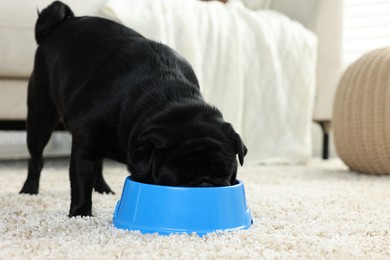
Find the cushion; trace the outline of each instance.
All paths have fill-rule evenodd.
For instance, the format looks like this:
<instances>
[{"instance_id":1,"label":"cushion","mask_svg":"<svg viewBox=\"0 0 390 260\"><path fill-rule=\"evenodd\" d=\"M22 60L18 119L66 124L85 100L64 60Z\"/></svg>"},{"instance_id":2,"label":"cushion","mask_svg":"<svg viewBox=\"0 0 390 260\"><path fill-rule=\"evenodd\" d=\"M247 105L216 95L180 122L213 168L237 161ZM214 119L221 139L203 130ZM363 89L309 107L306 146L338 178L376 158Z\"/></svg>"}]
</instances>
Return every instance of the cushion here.
<instances>
[{"instance_id":1,"label":"cushion","mask_svg":"<svg viewBox=\"0 0 390 260\"><path fill-rule=\"evenodd\" d=\"M352 170L363 173L374 174L390 174L390 48L383 48L371 52L365 55L351 65L344 74L339 84L335 97L333 112L333 119L334 139L337 152L341 158Z\"/></svg>"}]
</instances>

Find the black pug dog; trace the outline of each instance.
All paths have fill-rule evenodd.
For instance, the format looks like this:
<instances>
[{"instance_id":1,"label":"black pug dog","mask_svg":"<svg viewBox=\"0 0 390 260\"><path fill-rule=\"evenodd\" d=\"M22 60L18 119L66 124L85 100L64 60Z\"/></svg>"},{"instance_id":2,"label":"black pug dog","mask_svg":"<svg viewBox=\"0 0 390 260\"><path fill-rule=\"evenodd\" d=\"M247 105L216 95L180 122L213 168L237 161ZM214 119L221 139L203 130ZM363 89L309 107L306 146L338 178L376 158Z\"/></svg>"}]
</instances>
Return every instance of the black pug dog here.
<instances>
[{"instance_id":1,"label":"black pug dog","mask_svg":"<svg viewBox=\"0 0 390 260\"><path fill-rule=\"evenodd\" d=\"M200 93L198 81L189 63L172 49L164 45L147 39L135 31L109 20L95 17L75 17L70 8L57 0L40 13L35 28L35 37L39 46L36 51L34 68L28 85L27 144L31 156L28 167L28 177L20 193L38 194L39 179L43 164L42 152L54 128L60 123L72 134L72 145L70 163L71 202L69 216L91 216L93 188L100 192L112 192L102 177L102 158L110 158L125 164L135 181L152 184L178 186L224 186L236 183L237 163L236 154L242 166L247 150L240 137L229 123L225 122L220 111L206 103Z\"/></svg>"}]
</instances>

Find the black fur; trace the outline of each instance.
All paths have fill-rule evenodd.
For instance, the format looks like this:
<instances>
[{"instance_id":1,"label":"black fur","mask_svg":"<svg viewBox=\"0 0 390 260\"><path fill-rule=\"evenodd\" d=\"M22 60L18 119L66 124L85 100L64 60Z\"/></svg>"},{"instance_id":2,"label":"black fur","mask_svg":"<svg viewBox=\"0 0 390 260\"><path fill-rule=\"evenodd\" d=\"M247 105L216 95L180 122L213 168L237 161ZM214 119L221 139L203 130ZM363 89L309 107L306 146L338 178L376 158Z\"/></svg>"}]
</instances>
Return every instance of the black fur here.
<instances>
[{"instance_id":1,"label":"black fur","mask_svg":"<svg viewBox=\"0 0 390 260\"><path fill-rule=\"evenodd\" d=\"M102 174L102 158L110 158L126 164L134 180L151 184L182 186L217 186L230 185L236 181L237 163L236 154L241 165L247 151L238 134L233 130L232 126L224 121L221 113L204 101L200 93L197 79L190 65L177 53L165 45L151 41L132 30L109 20L93 17L75 17L69 7L57 0L41 12L36 25L36 39L39 44L36 52L34 68L29 81L28 96L27 141L30 154L28 176L21 193L38 194L39 178L43 165L42 152L54 128L61 122L72 133L72 146L70 166L71 202L69 216L90 216L92 203L91 196L93 188L100 192L112 192L104 180Z\"/></svg>"}]
</instances>

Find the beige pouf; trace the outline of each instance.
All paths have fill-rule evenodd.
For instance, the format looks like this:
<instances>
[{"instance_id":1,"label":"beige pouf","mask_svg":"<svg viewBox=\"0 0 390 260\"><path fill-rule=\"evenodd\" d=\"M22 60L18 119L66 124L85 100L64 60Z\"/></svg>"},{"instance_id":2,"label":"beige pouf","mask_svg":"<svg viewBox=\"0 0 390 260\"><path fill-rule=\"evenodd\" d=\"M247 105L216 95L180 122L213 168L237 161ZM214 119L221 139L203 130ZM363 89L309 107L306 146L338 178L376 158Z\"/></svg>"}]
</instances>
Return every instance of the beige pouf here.
<instances>
[{"instance_id":1,"label":"beige pouf","mask_svg":"<svg viewBox=\"0 0 390 260\"><path fill-rule=\"evenodd\" d=\"M368 53L351 65L344 74L339 84L334 101L332 126L334 131L334 138L336 149L340 157L352 170L364 173L377 174L390 174L390 48L384 48Z\"/></svg>"}]
</instances>

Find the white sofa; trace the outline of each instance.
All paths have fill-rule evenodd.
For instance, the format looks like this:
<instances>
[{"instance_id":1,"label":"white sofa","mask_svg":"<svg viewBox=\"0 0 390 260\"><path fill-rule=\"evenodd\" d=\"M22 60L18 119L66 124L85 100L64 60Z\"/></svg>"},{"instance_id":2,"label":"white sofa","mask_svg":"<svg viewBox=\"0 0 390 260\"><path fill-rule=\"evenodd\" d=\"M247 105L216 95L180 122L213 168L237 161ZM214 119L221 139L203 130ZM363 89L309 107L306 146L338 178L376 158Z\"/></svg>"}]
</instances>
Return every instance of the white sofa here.
<instances>
[{"instance_id":1,"label":"white sofa","mask_svg":"<svg viewBox=\"0 0 390 260\"><path fill-rule=\"evenodd\" d=\"M6 130L15 129L23 129L26 116L26 95L27 81L32 69L34 53L36 48L34 36L34 27L37 16L36 9L46 7L52 0L0 0L0 129ZM320 123L325 131L324 141L327 142L327 135L331 121L333 97L341 71L341 39L342 1L334 0L272 0L269 8L279 11L300 22L318 36L318 55L317 78L315 107L313 115L313 121ZM89 15L102 16L101 9L106 0L64 0L63 2L69 4L77 15ZM325 143L324 157L327 157L327 144Z\"/></svg>"}]
</instances>

